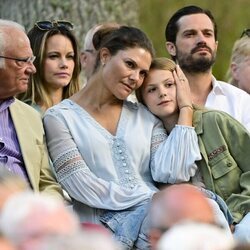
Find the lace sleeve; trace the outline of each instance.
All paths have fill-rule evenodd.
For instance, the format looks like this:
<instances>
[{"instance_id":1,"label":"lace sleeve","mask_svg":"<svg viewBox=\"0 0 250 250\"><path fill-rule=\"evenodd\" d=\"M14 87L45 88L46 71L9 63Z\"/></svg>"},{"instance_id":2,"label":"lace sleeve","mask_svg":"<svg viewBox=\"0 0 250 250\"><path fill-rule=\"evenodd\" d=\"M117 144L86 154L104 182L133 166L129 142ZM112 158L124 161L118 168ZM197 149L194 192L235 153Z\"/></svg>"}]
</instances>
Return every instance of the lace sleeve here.
<instances>
[{"instance_id":1,"label":"lace sleeve","mask_svg":"<svg viewBox=\"0 0 250 250\"><path fill-rule=\"evenodd\" d=\"M145 191L145 187L138 185L132 189L125 188L111 181L107 181L94 175L89 168L83 158L75 143L67 126L61 118L51 113L47 113L44 118L44 123L48 147L55 171L59 182L72 198L89 206L97 208L117 210L126 208L137 204L140 202L149 198L149 193Z\"/></svg>"},{"instance_id":2,"label":"lace sleeve","mask_svg":"<svg viewBox=\"0 0 250 250\"><path fill-rule=\"evenodd\" d=\"M158 182L168 183L172 183L172 184L180 182L187 181L194 175L197 169L195 162L196 161L201 159L197 136L193 127L177 125L175 127L167 138L157 138L153 140L157 141L153 144L151 159L151 168L153 179Z\"/></svg>"}]
</instances>

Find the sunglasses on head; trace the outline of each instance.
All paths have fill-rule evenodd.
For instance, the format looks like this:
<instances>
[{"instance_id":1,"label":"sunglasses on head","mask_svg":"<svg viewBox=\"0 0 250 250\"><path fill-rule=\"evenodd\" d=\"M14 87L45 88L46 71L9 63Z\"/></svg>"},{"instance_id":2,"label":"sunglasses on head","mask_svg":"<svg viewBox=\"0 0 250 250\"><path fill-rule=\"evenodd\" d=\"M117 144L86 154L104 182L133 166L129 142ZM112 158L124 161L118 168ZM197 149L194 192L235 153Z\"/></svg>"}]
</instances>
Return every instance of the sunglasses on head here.
<instances>
[{"instance_id":1,"label":"sunglasses on head","mask_svg":"<svg viewBox=\"0 0 250 250\"><path fill-rule=\"evenodd\" d=\"M250 29L246 29L242 32L241 37L242 37L246 35L249 37L250 37Z\"/></svg>"},{"instance_id":2,"label":"sunglasses on head","mask_svg":"<svg viewBox=\"0 0 250 250\"><path fill-rule=\"evenodd\" d=\"M74 29L74 25L71 23L67 21L57 21L53 20L55 21L39 21L35 23L35 27L36 27L41 30L49 30L62 27L63 28L70 30L73 30Z\"/></svg>"}]
</instances>

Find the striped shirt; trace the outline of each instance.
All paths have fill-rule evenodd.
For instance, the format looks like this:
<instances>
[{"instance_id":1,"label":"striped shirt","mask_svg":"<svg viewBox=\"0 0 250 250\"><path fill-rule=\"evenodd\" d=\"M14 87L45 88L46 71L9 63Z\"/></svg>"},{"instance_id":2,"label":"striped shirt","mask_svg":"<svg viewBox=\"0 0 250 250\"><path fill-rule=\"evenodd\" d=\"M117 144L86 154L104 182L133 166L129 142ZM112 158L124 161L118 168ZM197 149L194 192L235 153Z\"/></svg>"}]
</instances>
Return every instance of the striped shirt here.
<instances>
[{"instance_id":1,"label":"striped shirt","mask_svg":"<svg viewBox=\"0 0 250 250\"><path fill-rule=\"evenodd\" d=\"M28 181L28 176L25 167L20 147L16 132L11 116L9 109L9 106L16 100L12 97L7 99L0 103L0 163L4 165L8 170L21 176Z\"/></svg>"}]
</instances>

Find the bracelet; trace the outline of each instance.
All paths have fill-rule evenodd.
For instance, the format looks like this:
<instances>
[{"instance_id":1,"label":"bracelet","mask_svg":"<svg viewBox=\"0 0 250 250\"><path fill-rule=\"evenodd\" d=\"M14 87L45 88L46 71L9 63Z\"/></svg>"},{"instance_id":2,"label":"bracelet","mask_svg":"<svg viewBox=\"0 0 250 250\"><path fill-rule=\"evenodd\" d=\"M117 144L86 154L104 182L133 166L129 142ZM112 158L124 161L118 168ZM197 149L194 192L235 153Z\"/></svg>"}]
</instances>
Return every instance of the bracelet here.
<instances>
[{"instance_id":1,"label":"bracelet","mask_svg":"<svg viewBox=\"0 0 250 250\"><path fill-rule=\"evenodd\" d=\"M193 107L190 105L183 105L183 106L178 109L181 109L187 107L193 110Z\"/></svg>"}]
</instances>

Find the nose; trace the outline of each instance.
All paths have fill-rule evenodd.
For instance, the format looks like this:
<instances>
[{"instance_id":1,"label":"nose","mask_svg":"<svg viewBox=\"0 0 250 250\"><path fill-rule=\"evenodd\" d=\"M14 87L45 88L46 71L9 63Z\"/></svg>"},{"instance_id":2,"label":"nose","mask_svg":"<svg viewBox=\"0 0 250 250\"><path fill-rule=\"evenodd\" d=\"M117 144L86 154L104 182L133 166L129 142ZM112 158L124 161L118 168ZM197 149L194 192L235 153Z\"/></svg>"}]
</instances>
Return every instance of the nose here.
<instances>
[{"instance_id":1,"label":"nose","mask_svg":"<svg viewBox=\"0 0 250 250\"><path fill-rule=\"evenodd\" d=\"M30 62L27 68L26 67L26 71L30 74L32 74L36 73L36 68L32 62Z\"/></svg>"},{"instance_id":2,"label":"nose","mask_svg":"<svg viewBox=\"0 0 250 250\"><path fill-rule=\"evenodd\" d=\"M160 93L159 96L161 98L166 97L168 95L165 93Z\"/></svg>"},{"instance_id":3,"label":"nose","mask_svg":"<svg viewBox=\"0 0 250 250\"><path fill-rule=\"evenodd\" d=\"M66 58L62 58L60 61L60 67L63 68L67 68L68 67L67 60Z\"/></svg>"},{"instance_id":4,"label":"nose","mask_svg":"<svg viewBox=\"0 0 250 250\"><path fill-rule=\"evenodd\" d=\"M197 39L197 43L202 43L206 44L206 38L202 32L198 32Z\"/></svg>"},{"instance_id":5,"label":"nose","mask_svg":"<svg viewBox=\"0 0 250 250\"><path fill-rule=\"evenodd\" d=\"M134 70L130 75L129 79L133 81L134 82L138 82L140 79L140 72L138 70Z\"/></svg>"}]
</instances>

